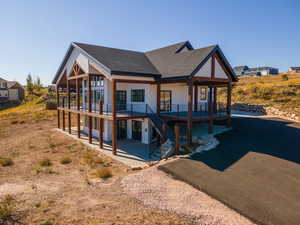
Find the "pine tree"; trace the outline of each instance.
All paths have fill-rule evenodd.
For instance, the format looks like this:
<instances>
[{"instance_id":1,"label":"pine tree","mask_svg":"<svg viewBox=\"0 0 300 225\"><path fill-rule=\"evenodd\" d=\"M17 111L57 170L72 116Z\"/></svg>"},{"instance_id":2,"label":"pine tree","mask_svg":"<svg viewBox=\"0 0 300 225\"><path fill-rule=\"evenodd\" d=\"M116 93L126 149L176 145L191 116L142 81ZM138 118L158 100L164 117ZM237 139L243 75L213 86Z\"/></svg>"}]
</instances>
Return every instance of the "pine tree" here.
<instances>
[{"instance_id":1,"label":"pine tree","mask_svg":"<svg viewBox=\"0 0 300 225\"><path fill-rule=\"evenodd\" d=\"M31 74L29 73L26 79L27 86L26 87L27 90L29 94L32 94L33 92L33 82Z\"/></svg>"}]
</instances>

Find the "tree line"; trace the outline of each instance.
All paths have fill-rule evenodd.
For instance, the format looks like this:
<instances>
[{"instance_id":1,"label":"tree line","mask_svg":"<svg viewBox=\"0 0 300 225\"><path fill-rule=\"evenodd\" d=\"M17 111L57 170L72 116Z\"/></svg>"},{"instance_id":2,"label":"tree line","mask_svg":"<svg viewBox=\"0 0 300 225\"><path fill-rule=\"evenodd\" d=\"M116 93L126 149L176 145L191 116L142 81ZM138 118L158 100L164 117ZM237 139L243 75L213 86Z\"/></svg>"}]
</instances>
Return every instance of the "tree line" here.
<instances>
[{"instance_id":1,"label":"tree line","mask_svg":"<svg viewBox=\"0 0 300 225\"><path fill-rule=\"evenodd\" d=\"M40 79L38 75L35 80L33 79L31 74L29 73L26 79L26 89L30 95L31 94L32 94L34 90L40 91L42 88L43 87Z\"/></svg>"}]
</instances>

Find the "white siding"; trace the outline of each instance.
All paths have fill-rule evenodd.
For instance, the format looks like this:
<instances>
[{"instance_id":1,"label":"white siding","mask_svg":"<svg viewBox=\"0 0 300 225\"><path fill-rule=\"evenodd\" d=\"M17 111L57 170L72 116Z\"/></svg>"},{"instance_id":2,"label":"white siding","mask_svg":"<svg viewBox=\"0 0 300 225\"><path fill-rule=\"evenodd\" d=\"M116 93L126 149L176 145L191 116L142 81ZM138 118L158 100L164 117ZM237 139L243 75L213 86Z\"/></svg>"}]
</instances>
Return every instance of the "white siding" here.
<instances>
[{"instance_id":1,"label":"white siding","mask_svg":"<svg viewBox=\"0 0 300 225\"><path fill-rule=\"evenodd\" d=\"M200 69L195 75L197 77L211 77L211 58L208 59L208 60Z\"/></svg>"},{"instance_id":2,"label":"white siding","mask_svg":"<svg viewBox=\"0 0 300 225\"><path fill-rule=\"evenodd\" d=\"M218 78L228 79L228 76L227 75L219 63L218 60L215 60L215 77Z\"/></svg>"}]
</instances>

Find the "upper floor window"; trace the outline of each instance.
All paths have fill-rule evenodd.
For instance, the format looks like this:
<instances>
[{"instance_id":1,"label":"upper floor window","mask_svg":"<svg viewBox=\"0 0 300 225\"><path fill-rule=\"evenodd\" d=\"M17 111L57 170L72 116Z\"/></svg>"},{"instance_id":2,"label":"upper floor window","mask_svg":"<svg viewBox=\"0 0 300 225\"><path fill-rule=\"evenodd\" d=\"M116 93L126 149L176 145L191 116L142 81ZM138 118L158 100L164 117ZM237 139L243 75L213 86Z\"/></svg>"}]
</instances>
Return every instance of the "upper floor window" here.
<instances>
[{"instance_id":1,"label":"upper floor window","mask_svg":"<svg viewBox=\"0 0 300 225\"><path fill-rule=\"evenodd\" d=\"M200 100L202 101L206 101L207 99L207 88L205 87L201 87L200 90Z\"/></svg>"},{"instance_id":2,"label":"upper floor window","mask_svg":"<svg viewBox=\"0 0 300 225\"><path fill-rule=\"evenodd\" d=\"M133 89L135 90L131 90L131 102L144 102L145 100L145 90L143 89Z\"/></svg>"}]
</instances>

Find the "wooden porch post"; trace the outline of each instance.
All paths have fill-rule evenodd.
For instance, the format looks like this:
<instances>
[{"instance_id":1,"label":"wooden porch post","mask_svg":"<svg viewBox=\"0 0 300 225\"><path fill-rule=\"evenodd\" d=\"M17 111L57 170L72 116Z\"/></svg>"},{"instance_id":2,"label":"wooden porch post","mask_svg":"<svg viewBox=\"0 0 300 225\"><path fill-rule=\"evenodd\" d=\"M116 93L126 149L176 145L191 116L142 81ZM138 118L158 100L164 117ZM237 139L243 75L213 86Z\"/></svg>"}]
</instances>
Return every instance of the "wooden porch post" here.
<instances>
[{"instance_id":1,"label":"wooden porch post","mask_svg":"<svg viewBox=\"0 0 300 225\"><path fill-rule=\"evenodd\" d=\"M59 93L59 88L58 84L56 88L57 100L57 120L58 128L60 128L60 112L58 108L60 105L60 101L59 103L60 98Z\"/></svg>"},{"instance_id":2,"label":"wooden porch post","mask_svg":"<svg viewBox=\"0 0 300 225\"><path fill-rule=\"evenodd\" d=\"M67 96L68 103L67 105L69 110L70 108L70 103L71 99L70 94L70 82L71 81L67 80ZM68 112L68 131L70 135L71 133L71 112Z\"/></svg>"},{"instance_id":3,"label":"wooden porch post","mask_svg":"<svg viewBox=\"0 0 300 225\"><path fill-rule=\"evenodd\" d=\"M179 140L180 138L180 127L178 123L176 123L174 127L175 139L175 150L177 154L179 152L180 144Z\"/></svg>"},{"instance_id":4,"label":"wooden porch post","mask_svg":"<svg viewBox=\"0 0 300 225\"><path fill-rule=\"evenodd\" d=\"M213 89L210 85L209 87L209 91L208 102L208 111L209 115L208 126L208 133L212 133L213 131L213 122L211 117L212 115L212 93Z\"/></svg>"},{"instance_id":5,"label":"wooden porch post","mask_svg":"<svg viewBox=\"0 0 300 225\"><path fill-rule=\"evenodd\" d=\"M160 99L161 85L160 83L157 83L157 103L156 108L157 114L160 114Z\"/></svg>"},{"instance_id":6,"label":"wooden porch post","mask_svg":"<svg viewBox=\"0 0 300 225\"><path fill-rule=\"evenodd\" d=\"M213 113L217 113L217 87L214 87L213 90L213 95L214 93L213 98Z\"/></svg>"},{"instance_id":7,"label":"wooden porch post","mask_svg":"<svg viewBox=\"0 0 300 225\"><path fill-rule=\"evenodd\" d=\"M103 118L99 118L99 145L102 150L103 147ZM103 102L104 101L100 100L99 105L99 113L102 114L103 114Z\"/></svg>"},{"instance_id":8,"label":"wooden porch post","mask_svg":"<svg viewBox=\"0 0 300 225\"><path fill-rule=\"evenodd\" d=\"M80 79L78 77L76 80L76 101L77 109L79 112L80 108L80 92L79 83ZM77 135L79 139L81 134L80 131L80 114L78 111L77 118Z\"/></svg>"},{"instance_id":9,"label":"wooden porch post","mask_svg":"<svg viewBox=\"0 0 300 225\"><path fill-rule=\"evenodd\" d=\"M198 87L197 83L194 87L194 112L197 112L198 108L197 106L198 104Z\"/></svg>"},{"instance_id":10,"label":"wooden porch post","mask_svg":"<svg viewBox=\"0 0 300 225\"><path fill-rule=\"evenodd\" d=\"M87 78L88 88L88 112L91 113L92 109L92 99L91 82L91 76L92 75L88 74L88 80ZM88 116L88 127L89 131L88 133L89 143L92 143L92 117L90 116Z\"/></svg>"},{"instance_id":11,"label":"wooden porch post","mask_svg":"<svg viewBox=\"0 0 300 225\"><path fill-rule=\"evenodd\" d=\"M63 108L62 113L62 119L63 127L63 131L65 131L65 111ZM64 108L65 102L65 97L63 97L62 102Z\"/></svg>"},{"instance_id":12,"label":"wooden porch post","mask_svg":"<svg viewBox=\"0 0 300 225\"><path fill-rule=\"evenodd\" d=\"M193 109L192 111L193 95L193 83L194 82L190 81L188 83L188 111L187 128L187 141L188 145L191 145L192 143L192 117Z\"/></svg>"},{"instance_id":13,"label":"wooden porch post","mask_svg":"<svg viewBox=\"0 0 300 225\"><path fill-rule=\"evenodd\" d=\"M228 128L231 124L231 100L232 88L232 84L230 81L227 86L227 116L228 114L227 126Z\"/></svg>"},{"instance_id":14,"label":"wooden porch post","mask_svg":"<svg viewBox=\"0 0 300 225\"><path fill-rule=\"evenodd\" d=\"M112 148L113 154L117 154L117 139L116 122L117 124L116 115L116 87L117 83L116 80L113 80L112 91Z\"/></svg>"}]
</instances>

